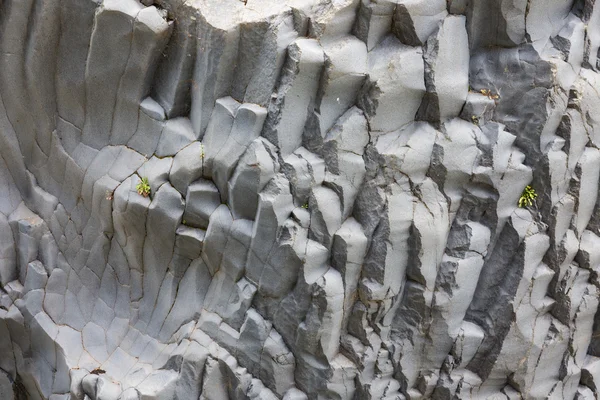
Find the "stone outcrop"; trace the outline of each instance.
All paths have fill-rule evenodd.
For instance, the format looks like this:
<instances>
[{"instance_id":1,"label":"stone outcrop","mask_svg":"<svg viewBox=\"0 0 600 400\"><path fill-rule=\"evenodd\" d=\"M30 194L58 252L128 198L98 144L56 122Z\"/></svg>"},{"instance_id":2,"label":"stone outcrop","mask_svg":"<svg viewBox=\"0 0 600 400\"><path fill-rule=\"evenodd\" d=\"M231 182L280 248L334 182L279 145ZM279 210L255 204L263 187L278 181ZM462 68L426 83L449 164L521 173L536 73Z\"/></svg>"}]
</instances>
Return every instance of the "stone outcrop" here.
<instances>
[{"instance_id":1,"label":"stone outcrop","mask_svg":"<svg viewBox=\"0 0 600 400\"><path fill-rule=\"evenodd\" d=\"M90 400L357 399L596 399L600 397L600 1L583 0L0 0L0 400ZM529 205L520 200L527 185L538 195Z\"/></svg>"}]
</instances>

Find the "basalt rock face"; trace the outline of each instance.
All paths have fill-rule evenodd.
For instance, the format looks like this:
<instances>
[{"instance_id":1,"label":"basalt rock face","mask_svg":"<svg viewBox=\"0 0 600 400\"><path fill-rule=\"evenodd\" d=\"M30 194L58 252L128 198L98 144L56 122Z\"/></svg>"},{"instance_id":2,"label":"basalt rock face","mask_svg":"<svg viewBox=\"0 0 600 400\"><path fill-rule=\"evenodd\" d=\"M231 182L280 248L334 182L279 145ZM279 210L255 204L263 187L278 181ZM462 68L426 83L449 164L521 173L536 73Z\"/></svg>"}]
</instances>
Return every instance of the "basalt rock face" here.
<instances>
[{"instance_id":1,"label":"basalt rock face","mask_svg":"<svg viewBox=\"0 0 600 400\"><path fill-rule=\"evenodd\" d=\"M600 197L600 0L0 0L0 399L98 400L347 399L598 399L600 395ZM539 196L530 207L519 208L520 195L529 184ZM143 178L150 186L149 196L137 193Z\"/></svg>"}]
</instances>

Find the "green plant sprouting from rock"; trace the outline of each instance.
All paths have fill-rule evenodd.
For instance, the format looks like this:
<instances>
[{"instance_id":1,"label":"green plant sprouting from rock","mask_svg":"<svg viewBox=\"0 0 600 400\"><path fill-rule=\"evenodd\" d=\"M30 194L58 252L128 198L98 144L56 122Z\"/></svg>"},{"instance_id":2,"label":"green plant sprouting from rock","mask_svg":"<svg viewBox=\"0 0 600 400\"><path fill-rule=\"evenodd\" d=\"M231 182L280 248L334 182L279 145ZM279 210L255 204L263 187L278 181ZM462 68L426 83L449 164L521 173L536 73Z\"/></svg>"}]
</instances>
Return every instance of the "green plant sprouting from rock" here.
<instances>
[{"instance_id":1,"label":"green plant sprouting from rock","mask_svg":"<svg viewBox=\"0 0 600 400\"><path fill-rule=\"evenodd\" d=\"M142 177L141 180L136 186L137 193L143 196L143 197L147 197L149 196L151 192L151 188L147 177Z\"/></svg>"},{"instance_id":2,"label":"green plant sprouting from rock","mask_svg":"<svg viewBox=\"0 0 600 400\"><path fill-rule=\"evenodd\" d=\"M528 207L533 205L536 198L537 198L537 194L535 190L532 186L528 185L527 185L523 191L519 199L518 206L522 208Z\"/></svg>"}]
</instances>

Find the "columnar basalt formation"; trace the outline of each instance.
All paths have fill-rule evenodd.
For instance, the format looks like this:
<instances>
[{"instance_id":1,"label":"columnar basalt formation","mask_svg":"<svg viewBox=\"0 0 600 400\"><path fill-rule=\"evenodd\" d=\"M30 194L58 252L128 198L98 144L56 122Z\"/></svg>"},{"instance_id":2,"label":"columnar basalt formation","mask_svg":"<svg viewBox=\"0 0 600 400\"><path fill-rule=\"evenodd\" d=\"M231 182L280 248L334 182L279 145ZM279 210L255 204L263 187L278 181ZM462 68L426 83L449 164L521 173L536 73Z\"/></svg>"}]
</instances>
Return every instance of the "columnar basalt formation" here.
<instances>
[{"instance_id":1,"label":"columnar basalt formation","mask_svg":"<svg viewBox=\"0 0 600 400\"><path fill-rule=\"evenodd\" d=\"M597 399L600 395L600 149L600 0L0 0L0 400L10 400L437 399ZM529 205L519 201L526 185L538 195Z\"/></svg>"}]
</instances>

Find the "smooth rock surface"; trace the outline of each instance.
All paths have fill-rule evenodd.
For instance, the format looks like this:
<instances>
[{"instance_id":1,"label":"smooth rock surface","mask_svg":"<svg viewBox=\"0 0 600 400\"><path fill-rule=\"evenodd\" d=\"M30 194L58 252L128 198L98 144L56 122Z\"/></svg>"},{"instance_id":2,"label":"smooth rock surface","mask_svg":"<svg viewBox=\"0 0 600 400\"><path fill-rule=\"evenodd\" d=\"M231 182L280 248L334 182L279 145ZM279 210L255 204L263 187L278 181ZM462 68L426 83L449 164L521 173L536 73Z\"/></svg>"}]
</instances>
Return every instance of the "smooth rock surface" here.
<instances>
[{"instance_id":1,"label":"smooth rock surface","mask_svg":"<svg viewBox=\"0 0 600 400\"><path fill-rule=\"evenodd\" d=\"M600 24L600 1L583 0L0 0L0 400L308 400L595 399L600 397ZM529 204L522 196L527 185L536 193Z\"/></svg>"}]
</instances>

